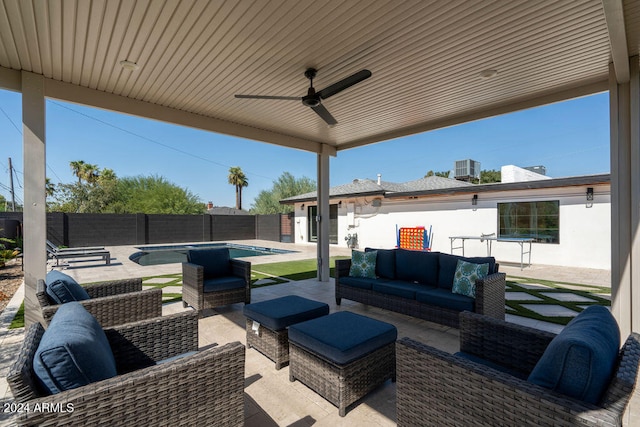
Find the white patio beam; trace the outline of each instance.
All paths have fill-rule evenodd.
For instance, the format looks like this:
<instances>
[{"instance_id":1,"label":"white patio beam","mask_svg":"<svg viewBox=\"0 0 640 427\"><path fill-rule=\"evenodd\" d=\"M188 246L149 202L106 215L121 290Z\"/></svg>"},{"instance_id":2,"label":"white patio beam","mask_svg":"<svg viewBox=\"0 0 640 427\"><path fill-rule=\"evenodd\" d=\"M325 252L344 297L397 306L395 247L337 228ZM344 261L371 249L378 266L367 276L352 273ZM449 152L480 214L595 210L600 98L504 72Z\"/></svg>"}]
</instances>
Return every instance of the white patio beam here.
<instances>
[{"instance_id":1,"label":"white patio beam","mask_svg":"<svg viewBox=\"0 0 640 427\"><path fill-rule=\"evenodd\" d=\"M47 78L43 78L45 97L84 105L165 122L228 135L316 153L320 153L323 145L319 142L228 121L196 114L105 92ZM20 72L0 66L0 88L17 91L21 91Z\"/></svg>"},{"instance_id":2,"label":"white patio beam","mask_svg":"<svg viewBox=\"0 0 640 427\"><path fill-rule=\"evenodd\" d=\"M629 58L626 35L623 4L622 0L603 0L602 2L611 48L611 52L617 83L621 84L629 82L630 77Z\"/></svg>"},{"instance_id":3,"label":"white patio beam","mask_svg":"<svg viewBox=\"0 0 640 427\"><path fill-rule=\"evenodd\" d=\"M24 184L24 210L23 214L24 248L25 314L25 320L27 324L40 321L40 312L36 294L37 279L45 279L47 262L46 247L46 216L45 193L46 155L46 119L44 85L44 78L40 75L22 71L21 80L23 128Z\"/></svg>"}]
</instances>

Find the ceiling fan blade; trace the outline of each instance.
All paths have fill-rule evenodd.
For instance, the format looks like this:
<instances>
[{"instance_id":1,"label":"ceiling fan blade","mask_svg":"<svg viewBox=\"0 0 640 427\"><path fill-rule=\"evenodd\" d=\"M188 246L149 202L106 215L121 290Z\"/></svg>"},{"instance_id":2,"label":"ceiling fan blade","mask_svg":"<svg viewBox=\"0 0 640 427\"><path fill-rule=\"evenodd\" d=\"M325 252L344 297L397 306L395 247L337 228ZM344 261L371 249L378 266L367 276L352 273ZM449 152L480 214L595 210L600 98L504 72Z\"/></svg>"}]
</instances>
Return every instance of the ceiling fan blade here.
<instances>
[{"instance_id":1,"label":"ceiling fan blade","mask_svg":"<svg viewBox=\"0 0 640 427\"><path fill-rule=\"evenodd\" d=\"M260 99L281 100L291 100L300 101L301 97L276 96L272 96L252 95L246 95L236 94L235 96L236 98L249 99Z\"/></svg>"},{"instance_id":2,"label":"ceiling fan blade","mask_svg":"<svg viewBox=\"0 0 640 427\"><path fill-rule=\"evenodd\" d=\"M337 121L335 119L329 112L322 104L318 104L318 105L314 107L309 107L312 108L328 125L332 126L337 124Z\"/></svg>"},{"instance_id":3,"label":"ceiling fan blade","mask_svg":"<svg viewBox=\"0 0 640 427\"><path fill-rule=\"evenodd\" d=\"M358 72L317 92L318 96L322 99L326 99L356 84L370 77L371 77L372 73L368 70L365 69Z\"/></svg>"}]
</instances>

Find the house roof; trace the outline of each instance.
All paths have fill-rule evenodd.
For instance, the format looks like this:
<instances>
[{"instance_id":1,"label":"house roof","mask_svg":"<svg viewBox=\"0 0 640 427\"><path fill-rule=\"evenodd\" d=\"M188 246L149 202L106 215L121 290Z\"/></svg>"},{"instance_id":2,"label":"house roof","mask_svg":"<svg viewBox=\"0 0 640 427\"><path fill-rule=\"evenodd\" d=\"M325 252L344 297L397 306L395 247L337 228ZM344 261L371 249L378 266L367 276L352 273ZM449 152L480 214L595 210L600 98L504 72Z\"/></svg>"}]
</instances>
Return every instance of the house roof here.
<instances>
[{"instance_id":1,"label":"house roof","mask_svg":"<svg viewBox=\"0 0 640 427\"><path fill-rule=\"evenodd\" d=\"M44 96L318 153L328 153L558 101L608 90L609 63L613 62L617 82L629 82L629 57L637 55L640 44L640 3L636 0L584 0L577 2L551 0L490 2L485 0L445 1L338 0L230 1L125 1L121 0L47 1L3 1L0 6L0 88L21 91L23 72L44 76ZM310 83L302 73L310 66L318 70L313 86L320 90L358 71L368 68L373 76L322 102L339 123L332 128L300 101L234 98L238 94L305 96ZM122 68L123 60L135 64L139 69Z\"/></svg>"},{"instance_id":2,"label":"house roof","mask_svg":"<svg viewBox=\"0 0 640 427\"><path fill-rule=\"evenodd\" d=\"M382 181L378 184L376 180L368 179L354 179L351 183L335 186L330 188L329 193L329 198L339 198L371 196L380 196L387 197L391 194L430 190L443 189L458 187L465 187L473 184L455 180L454 179L433 176L403 183L397 183ZM281 200L281 204L290 204L298 202L315 201L317 197L317 192L315 191L291 197Z\"/></svg>"},{"instance_id":3,"label":"house roof","mask_svg":"<svg viewBox=\"0 0 640 427\"><path fill-rule=\"evenodd\" d=\"M388 194L384 197L391 198L400 198L447 194L473 193L492 192L498 192L518 190L524 190L578 186L605 184L610 184L610 174L596 174L590 175L546 179L534 181L529 181L502 183L478 184L471 184L471 186L412 191L398 192Z\"/></svg>"},{"instance_id":4,"label":"house roof","mask_svg":"<svg viewBox=\"0 0 640 427\"><path fill-rule=\"evenodd\" d=\"M518 182L482 184L473 184L448 178L433 176L403 183L383 183L379 185L374 181L369 179L361 180L355 180L351 183L330 188L329 198L349 198L369 196L381 196L387 199L432 196L436 195L509 191L533 189L566 187L605 184L610 184L610 174L594 174L589 175ZM281 200L281 204L290 204L313 201L317 200L317 191Z\"/></svg>"}]
</instances>

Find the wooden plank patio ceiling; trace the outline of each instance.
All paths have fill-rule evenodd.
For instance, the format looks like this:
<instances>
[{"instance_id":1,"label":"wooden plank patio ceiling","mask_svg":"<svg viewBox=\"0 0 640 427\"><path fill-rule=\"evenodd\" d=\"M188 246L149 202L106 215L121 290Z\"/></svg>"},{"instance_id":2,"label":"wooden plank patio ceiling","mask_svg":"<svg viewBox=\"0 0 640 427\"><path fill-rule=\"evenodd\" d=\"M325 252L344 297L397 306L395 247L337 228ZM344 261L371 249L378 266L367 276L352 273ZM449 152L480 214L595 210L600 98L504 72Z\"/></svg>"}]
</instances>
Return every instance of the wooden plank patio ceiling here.
<instances>
[{"instance_id":1,"label":"wooden plank patio ceiling","mask_svg":"<svg viewBox=\"0 0 640 427\"><path fill-rule=\"evenodd\" d=\"M601 0L562 1L414 0L327 1L295 0L268 1L148 0L0 0L0 68L38 73L51 80L94 90L97 98L104 93L139 101L137 105L160 106L242 127L234 134L260 140L262 131L273 136L262 140L278 143L273 134L308 142L297 145L315 152L320 142L339 150L555 100L607 89L610 43ZM313 86L320 89L365 67L374 74L371 78L323 102L339 123L329 128L311 109L293 101L235 99L234 94L305 96L308 83L302 72L310 66L319 69ZM640 8L637 1L623 1L629 54L639 54ZM123 59L137 63L140 69L131 72L119 66ZM490 69L499 71L493 79L482 79L479 72ZM151 106L147 115L155 116Z\"/></svg>"}]
</instances>

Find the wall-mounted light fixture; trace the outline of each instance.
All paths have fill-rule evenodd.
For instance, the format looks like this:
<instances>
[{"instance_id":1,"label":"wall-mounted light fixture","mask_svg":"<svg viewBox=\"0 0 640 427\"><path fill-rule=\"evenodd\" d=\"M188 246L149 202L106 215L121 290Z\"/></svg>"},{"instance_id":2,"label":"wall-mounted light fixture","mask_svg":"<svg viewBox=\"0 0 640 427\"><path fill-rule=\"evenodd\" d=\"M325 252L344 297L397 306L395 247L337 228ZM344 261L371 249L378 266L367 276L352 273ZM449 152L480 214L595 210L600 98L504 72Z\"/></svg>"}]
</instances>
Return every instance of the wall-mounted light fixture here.
<instances>
[{"instance_id":1,"label":"wall-mounted light fixture","mask_svg":"<svg viewBox=\"0 0 640 427\"><path fill-rule=\"evenodd\" d=\"M341 208L342 206L342 201L339 201L338 203L338 207Z\"/></svg>"},{"instance_id":2,"label":"wall-mounted light fixture","mask_svg":"<svg viewBox=\"0 0 640 427\"><path fill-rule=\"evenodd\" d=\"M586 200L589 201L593 201L594 199L594 191L593 187L588 187L586 193Z\"/></svg>"},{"instance_id":3,"label":"wall-mounted light fixture","mask_svg":"<svg viewBox=\"0 0 640 427\"><path fill-rule=\"evenodd\" d=\"M301 204L300 209L302 211L304 211L305 204Z\"/></svg>"},{"instance_id":4,"label":"wall-mounted light fixture","mask_svg":"<svg viewBox=\"0 0 640 427\"><path fill-rule=\"evenodd\" d=\"M477 205L478 199L478 195L476 194L474 194L472 200L472 205L475 206Z\"/></svg>"}]
</instances>

